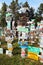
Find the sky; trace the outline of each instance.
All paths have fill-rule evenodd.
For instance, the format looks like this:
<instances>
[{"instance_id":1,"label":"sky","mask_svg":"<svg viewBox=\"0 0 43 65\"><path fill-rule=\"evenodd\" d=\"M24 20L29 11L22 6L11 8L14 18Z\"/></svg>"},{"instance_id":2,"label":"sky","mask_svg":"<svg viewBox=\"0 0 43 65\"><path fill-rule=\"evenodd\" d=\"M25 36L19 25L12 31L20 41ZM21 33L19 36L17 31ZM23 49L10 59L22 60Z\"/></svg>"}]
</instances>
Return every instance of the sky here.
<instances>
[{"instance_id":1,"label":"sky","mask_svg":"<svg viewBox=\"0 0 43 65\"><path fill-rule=\"evenodd\" d=\"M27 1L30 7L33 7L35 10L36 12L41 3L43 3L43 0L19 0L19 4L21 1L23 3ZM2 6L3 1L4 3L5 1L7 5L11 5L10 4L12 0L0 0L0 10Z\"/></svg>"}]
</instances>

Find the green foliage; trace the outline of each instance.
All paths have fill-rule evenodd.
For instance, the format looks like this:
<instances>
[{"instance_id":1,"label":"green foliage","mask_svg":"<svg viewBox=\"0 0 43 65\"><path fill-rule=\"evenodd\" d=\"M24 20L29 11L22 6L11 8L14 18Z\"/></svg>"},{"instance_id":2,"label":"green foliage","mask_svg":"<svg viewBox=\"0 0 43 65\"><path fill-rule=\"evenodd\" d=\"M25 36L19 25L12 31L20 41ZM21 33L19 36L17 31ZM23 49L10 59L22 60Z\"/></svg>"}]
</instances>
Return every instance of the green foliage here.
<instances>
[{"instance_id":1,"label":"green foliage","mask_svg":"<svg viewBox=\"0 0 43 65\"><path fill-rule=\"evenodd\" d=\"M23 4L23 7L27 7L30 8L30 7L27 1Z\"/></svg>"},{"instance_id":2,"label":"green foliage","mask_svg":"<svg viewBox=\"0 0 43 65\"><path fill-rule=\"evenodd\" d=\"M1 24L2 28L6 27L6 18L5 20L6 14L7 6L5 2L4 2L2 7L1 18Z\"/></svg>"},{"instance_id":3,"label":"green foliage","mask_svg":"<svg viewBox=\"0 0 43 65\"><path fill-rule=\"evenodd\" d=\"M6 13L7 7L6 3L4 1L2 8L2 16L5 17Z\"/></svg>"},{"instance_id":4,"label":"green foliage","mask_svg":"<svg viewBox=\"0 0 43 65\"><path fill-rule=\"evenodd\" d=\"M15 55L12 57L11 58L5 55L0 55L0 65L43 65L43 64L38 61L36 61L29 59L25 59L27 58L23 59L21 58L19 54L18 54L16 55Z\"/></svg>"},{"instance_id":5,"label":"green foliage","mask_svg":"<svg viewBox=\"0 0 43 65\"><path fill-rule=\"evenodd\" d=\"M30 9L30 17L29 15L30 20L34 18L34 10L32 6Z\"/></svg>"},{"instance_id":6,"label":"green foliage","mask_svg":"<svg viewBox=\"0 0 43 65\"><path fill-rule=\"evenodd\" d=\"M4 16L3 18L2 16L1 20L1 24L2 28L6 27L7 24Z\"/></svg>"},{"instance_id":7,"label":"green foliage","mask_svg":"<svg viewBox=\"0 0 43 65\"><path fill-rule=\"evenodd\" d=\"M40 10L43 14L43 3L41 3L38 9L39 9L39 12Z\"/></svg>"}]
</instances>

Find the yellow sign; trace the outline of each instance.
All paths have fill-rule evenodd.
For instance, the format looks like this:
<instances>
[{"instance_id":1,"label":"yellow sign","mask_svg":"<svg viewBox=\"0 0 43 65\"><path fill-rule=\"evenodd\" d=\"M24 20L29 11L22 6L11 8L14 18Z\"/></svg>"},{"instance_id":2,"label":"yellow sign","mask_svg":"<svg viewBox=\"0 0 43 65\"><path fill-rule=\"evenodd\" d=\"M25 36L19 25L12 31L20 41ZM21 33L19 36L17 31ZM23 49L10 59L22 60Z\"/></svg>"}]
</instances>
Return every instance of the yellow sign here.
<instances>
[{"instance_id":1,"label":"yellow sign","mask_svg":"<svg viewBox=\"0 0 43 65\"><path fill-rule=\"evenodd\" d=\"M8 50L12 51L14 49L12 48L8 48Z\"/></svg>"},{"instance_id":2,"label":"yellow sign","mask_svg":"<svg viewBox=\"0 0 43 65\"><path fill-rule=\"evenodd\" d=\"M8 50L12 51L13 49L12 44L10 43L7 44Z\"/></svg>"},{"instance_id":3,"label":"yellow sign","mask_svg":"<svg viewBox=\"0 0 43 65\"><path fill-rule=\"evenodd\" d=\"M28 52L28 58L36 60L38 60L38 58L37 54L31 53L33 52Z\"/></svg>"}]
</instances>

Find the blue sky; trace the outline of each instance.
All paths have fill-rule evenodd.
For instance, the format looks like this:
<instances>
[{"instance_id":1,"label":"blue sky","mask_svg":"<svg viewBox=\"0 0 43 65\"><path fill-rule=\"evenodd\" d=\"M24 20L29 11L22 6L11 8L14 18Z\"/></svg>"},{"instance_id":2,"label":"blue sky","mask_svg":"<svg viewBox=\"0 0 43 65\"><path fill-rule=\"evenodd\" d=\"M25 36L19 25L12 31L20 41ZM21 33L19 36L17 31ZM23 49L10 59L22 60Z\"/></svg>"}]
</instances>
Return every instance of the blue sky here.
<instances>
[{"instance_id":1,"label":"blue sky","mask_svg":"<svg viewBox=\"0 0 43 65\"><path fill-rule=\"evenodd\" d=\"M23 2L28 1L30 7L33 7L35 10L36 11L40 4L41 3L43 3L43 0L19 0L19 4L20 2L25 3ZM6 3L8 6L10 4L12 0L0 0L0 9L1 7L3 2L7 2Z\"/></svg>"}]
</instances>

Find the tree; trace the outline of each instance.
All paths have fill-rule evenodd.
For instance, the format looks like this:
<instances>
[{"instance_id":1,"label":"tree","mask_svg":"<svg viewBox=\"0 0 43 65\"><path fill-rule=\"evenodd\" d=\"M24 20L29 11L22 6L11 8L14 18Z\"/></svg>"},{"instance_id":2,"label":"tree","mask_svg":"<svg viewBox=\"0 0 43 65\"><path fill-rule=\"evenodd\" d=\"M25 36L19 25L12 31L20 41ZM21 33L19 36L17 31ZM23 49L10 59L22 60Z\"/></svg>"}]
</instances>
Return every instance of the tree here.
<instances>
[{"instance_id":1,"label":"tree","mask_svg":"<svg viewBox=\"0 0 43 65\"><path fill-rule=\"evenodd\" d=\"M29 5L27 1L23 4L23 7L28 7L29 9Z\"/></svg>"},{"instance_id":2,"label":"tree","mask_svg":"<svg viewBox=\"0 0 43 65\"><path fill-rule=\"evenodd\" d=\"M1 20L1 25L4 30L4 27L6 27L6 21L5 17L2 17Z\"/></svg>"},{"instance_id":3,"label":"tree","mask_svg":"<svg viewBox=\"0 0 43 65\"><path fill-rule=\"evenodd\" d=\"M2 8L2 16L5 17L6 15L7 6L5 2L4 1Z\"/></svg>"},{"instance_id":4,"label":"tree","mask_svg":"<svg viewBox=\"0 0 43 65\"><path fill-rule=\"evenodd\" d=\"M5 2L4 2L2 7L1 18L1 25L4 33L4 27L6 27L6 14L7 6Z\"/></svg>"},{"instance_id":5,"label":"tree","mask_svg":"<svg viewBox=\"0 0 43 65\"><path fill-rule=\"evenodd\" d=\"M15 0L12 0L12 1L9 7L11 8L13 14L15 14L19 7L18 0L13 1Z\"/></svg>"},{"instance_id":6,"label":"tree","mask_svg":"<svg viewBox=\"0 0 43 65\"><path fill-rule=\"evenodd\" d=\"M31 6L30 10L30 14L29 18L30 20L34 18L34 10Z\"/></svg>"},{"instance_id":7,"label":"tree","mask_svg":"<svg viewBox=\"0 0 43 65\"><path fill-rule=\"evenodd\" d=\"M41 3L38 9L38 12L40 16L43 14L43 3Z\"/></svg>"},{"instance_id":8,"label":"tree","mask_svg":"<svg viewBox=\"0 0 43 65\"><path fill-rule=\"evenodd\" d=\"M16 6L15 7L16 2L13 0L12 1L9 7L11 8L13 14L15 14L15 10Z\"/></svg>"},{"instance_id":9,"label":"tree","mask_svg":"<svg viewBox=\"0 0 43 65\"><path fill-rule=\"evenodd\" d=\"M9 5L11 6L9 6L12 11L13 17L16 19L14 20L18 19L15 17L18 15L17 10L19 9L19 5L18 0L14 0L16 1L12 0L11 4Z\"/></svg>"},{"instance_id":10,"label":"tree","mask_svg":"<svg viewBox=\"0 0 43 65\"><path fill-rule=\"evenodd\" d=\"M40 20L43 19L42 17L43 11L43 3L41 3L36 13L35 14L35 26L37 26L37 22L38 22L42 21Z\"/></svg>"}]
</instances>

